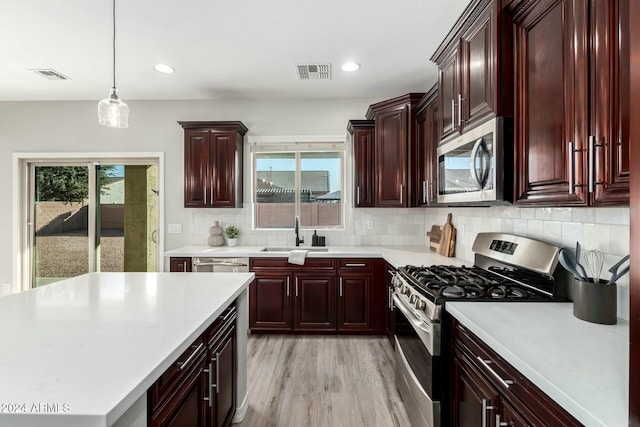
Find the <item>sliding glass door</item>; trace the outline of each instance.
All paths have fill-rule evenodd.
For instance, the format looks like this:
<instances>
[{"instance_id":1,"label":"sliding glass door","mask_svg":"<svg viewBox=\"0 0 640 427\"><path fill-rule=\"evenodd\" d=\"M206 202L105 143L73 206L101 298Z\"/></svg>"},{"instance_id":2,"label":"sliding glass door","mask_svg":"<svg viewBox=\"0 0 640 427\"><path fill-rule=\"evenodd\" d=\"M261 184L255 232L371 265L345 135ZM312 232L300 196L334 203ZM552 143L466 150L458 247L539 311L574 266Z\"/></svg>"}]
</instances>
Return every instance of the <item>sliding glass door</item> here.
<instances>
[{"instance_id":1,"label":"sliding glass door","mask_svg":"<svg viewBox=\"0 0 640 427\"><path fill-rule=\"evenodd\" d=\"M93 271L156 271L158 247L158 164L145 164L83 162L55 163L32 162L29 166L31 182L30 186L29 219L26 224L29 238L30 286L35 287Z\"/></svg>"}]
</instances>

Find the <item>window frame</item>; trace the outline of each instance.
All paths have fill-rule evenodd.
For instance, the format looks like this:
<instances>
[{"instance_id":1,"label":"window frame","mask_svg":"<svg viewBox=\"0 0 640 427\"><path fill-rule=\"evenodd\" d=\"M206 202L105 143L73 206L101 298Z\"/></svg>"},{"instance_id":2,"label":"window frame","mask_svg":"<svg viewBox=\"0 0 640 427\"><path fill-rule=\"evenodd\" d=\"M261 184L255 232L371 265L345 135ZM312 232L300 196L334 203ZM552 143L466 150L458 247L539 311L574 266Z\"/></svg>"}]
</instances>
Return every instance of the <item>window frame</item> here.
<instances>
[{"instance_id":1,"label":"window frame","mask_svg":"<svg viewBox=\"0 0 640 427\"><path fill-rule=\"evenodd\" d=\"M251 167L251 217L252 230L261 231L293 230L294 226L283 228L261 228L257 227L256 212L257 195L256 191L257 173L257 163L256 154L263 153L289 153L294 154L295 166L294 176L295 188L295 216L300 218L301 202L301 158L302 153L323 153L336 152L340 161L340 187L341 201L340 224L333 226L320 226L316 225L306 226L301 223L300 230L344 230L346 213L345 193L346 183L346 145L343 136L338 140L333 139L328 141L319 140L302 142L298 141L293 142L269 141L272 143L256 142L251 143L250 157Z\"/></svg>"}]
</instances>

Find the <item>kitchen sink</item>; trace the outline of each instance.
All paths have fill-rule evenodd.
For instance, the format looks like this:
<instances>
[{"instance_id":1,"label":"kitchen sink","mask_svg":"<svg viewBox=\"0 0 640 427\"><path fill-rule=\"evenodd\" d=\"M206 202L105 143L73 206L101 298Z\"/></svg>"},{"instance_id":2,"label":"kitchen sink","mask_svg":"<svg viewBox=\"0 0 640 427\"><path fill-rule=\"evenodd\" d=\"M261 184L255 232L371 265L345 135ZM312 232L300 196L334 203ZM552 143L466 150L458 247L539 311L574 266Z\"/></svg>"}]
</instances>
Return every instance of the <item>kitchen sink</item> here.
<instances>
[{"instance_id":1,"label":"kitchen sink","mask_svg":"<svg viewBox=\"0 0 640 427\"><path fill-rule=\"evenodd\" d=\"M293 250L306 250L310 252L328 252L328 248L324 247L266 247L261 251L266 252L289 252Z\"/></svg>"}]
</instances>

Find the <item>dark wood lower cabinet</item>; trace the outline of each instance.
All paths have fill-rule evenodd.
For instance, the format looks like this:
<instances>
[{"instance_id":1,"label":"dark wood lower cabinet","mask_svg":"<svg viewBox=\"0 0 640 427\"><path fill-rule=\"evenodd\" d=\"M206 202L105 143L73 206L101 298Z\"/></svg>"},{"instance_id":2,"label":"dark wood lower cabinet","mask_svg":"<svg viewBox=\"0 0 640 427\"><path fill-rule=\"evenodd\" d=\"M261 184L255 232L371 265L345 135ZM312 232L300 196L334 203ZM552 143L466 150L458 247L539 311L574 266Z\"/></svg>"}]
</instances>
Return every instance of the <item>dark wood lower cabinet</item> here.
<instances>
[{"instance_id":1,"label":"dark wood lower cabinet","mask_svg":"<svg viewBox=\"0 0 640 427\"><path fill-rule=\"evenodd\" d=\"M188 257L170 257L170 272L192 272L192 258Z\"/></svg>"},{"instance_id":2,"label":"dark wood lower cabinet","mask_svg":"<svg viewBox=\"0 0 640 427\"><path fill-rule=\"evenodd\" d=\"M235 412L236 402L236 345L235 340L236 330L235 326L236 316L235 305L232 305L201 335L151 387L147 392L148 422L149 427L226 427L230 425Z\"/></svg>"},{"instance_id":3,"label":"dark wood lower cabinet","mask_svg":"<svg viewBox=\"0 0 640 427\"><path fill-rule=\"evenodd\" d=\"M291 330L293 327L291 293L291 274L288 272L256 272L254 282L250 285L249 294L250 301L254 302L250 306L250 326L252 330Z\"/></svg>"},{"instance_id":4,"label":"dark wood lower cabinet","mask_svg":"<svg viewBox=\"0 0 640 427\"><path fill-rule=\"evenodd\" d=\"M297 331L336 331L336 302L335 275L331 273L321 272L315 273L312 272L308 273L294 273L295 290L294 295L293 329Z\"/></svg>"},{"instance_id":5,"label":"dark wood lower cabinet","mask_svg":"<svg viewBox=\"0 0 640 427\"><path fill-rule=\"evenodd\" d=\"M451 425L455 427L480 426L500 427L505 426L581 426L581 424L548 396L499 356L478 338L456 321L452 319L451 326L453 337L451 348L451 363L452 371L450 389L450 413Z\"/></svg>"},{"instance_id":6,"label":"dark wood lower cabinet","mask_svg":"<svg viewBox=\"0 0 640 427\"><path fill-rule=\"evenodd\" d=\"M385 306L388 302L386 298L387 289L383 280L384 261L377 259L338 259L316 258L308 259L304 266L288 265L287 258L253 258L250 269L255 273L255 280L250 286L249 298L250 326L253 333L327 333L382 334L385 330Z\"/></svg>"},{"instance_id":7,"label":"dark wood lower cabinet","mask_svg":"<svg viewBox=\"0 0 640 427\"><path fill-rule=\"evenodd\" d=\"M344 331L348 330L357 331L372 331L371 313L372 289L373 278L371 274L353 273L341 273L338 278L338 329Z\"/></svg>"}]
</instances>

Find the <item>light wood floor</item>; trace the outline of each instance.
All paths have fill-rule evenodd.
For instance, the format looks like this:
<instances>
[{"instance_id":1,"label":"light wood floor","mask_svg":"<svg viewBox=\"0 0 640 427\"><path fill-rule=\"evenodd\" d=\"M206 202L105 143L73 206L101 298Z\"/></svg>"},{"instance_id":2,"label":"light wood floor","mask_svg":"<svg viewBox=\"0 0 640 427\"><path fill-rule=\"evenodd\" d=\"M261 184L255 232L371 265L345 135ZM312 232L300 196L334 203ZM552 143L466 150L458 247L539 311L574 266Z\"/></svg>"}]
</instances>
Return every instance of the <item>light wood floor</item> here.
<instances>
[{"instance_id":1,"label":"light wood floor","mask_svg":"<svg viewBox=\"0 0 640 427\"><path fill-rule=\"evenodd\" d=\"M340 427L371 427L410 426L405 409L395 386L393 350L387 339L382 337L252 335L248 342L248 373L249 409L244 421L236 426L249 427L315 426Z\"/></svg>"}]
</instances>

